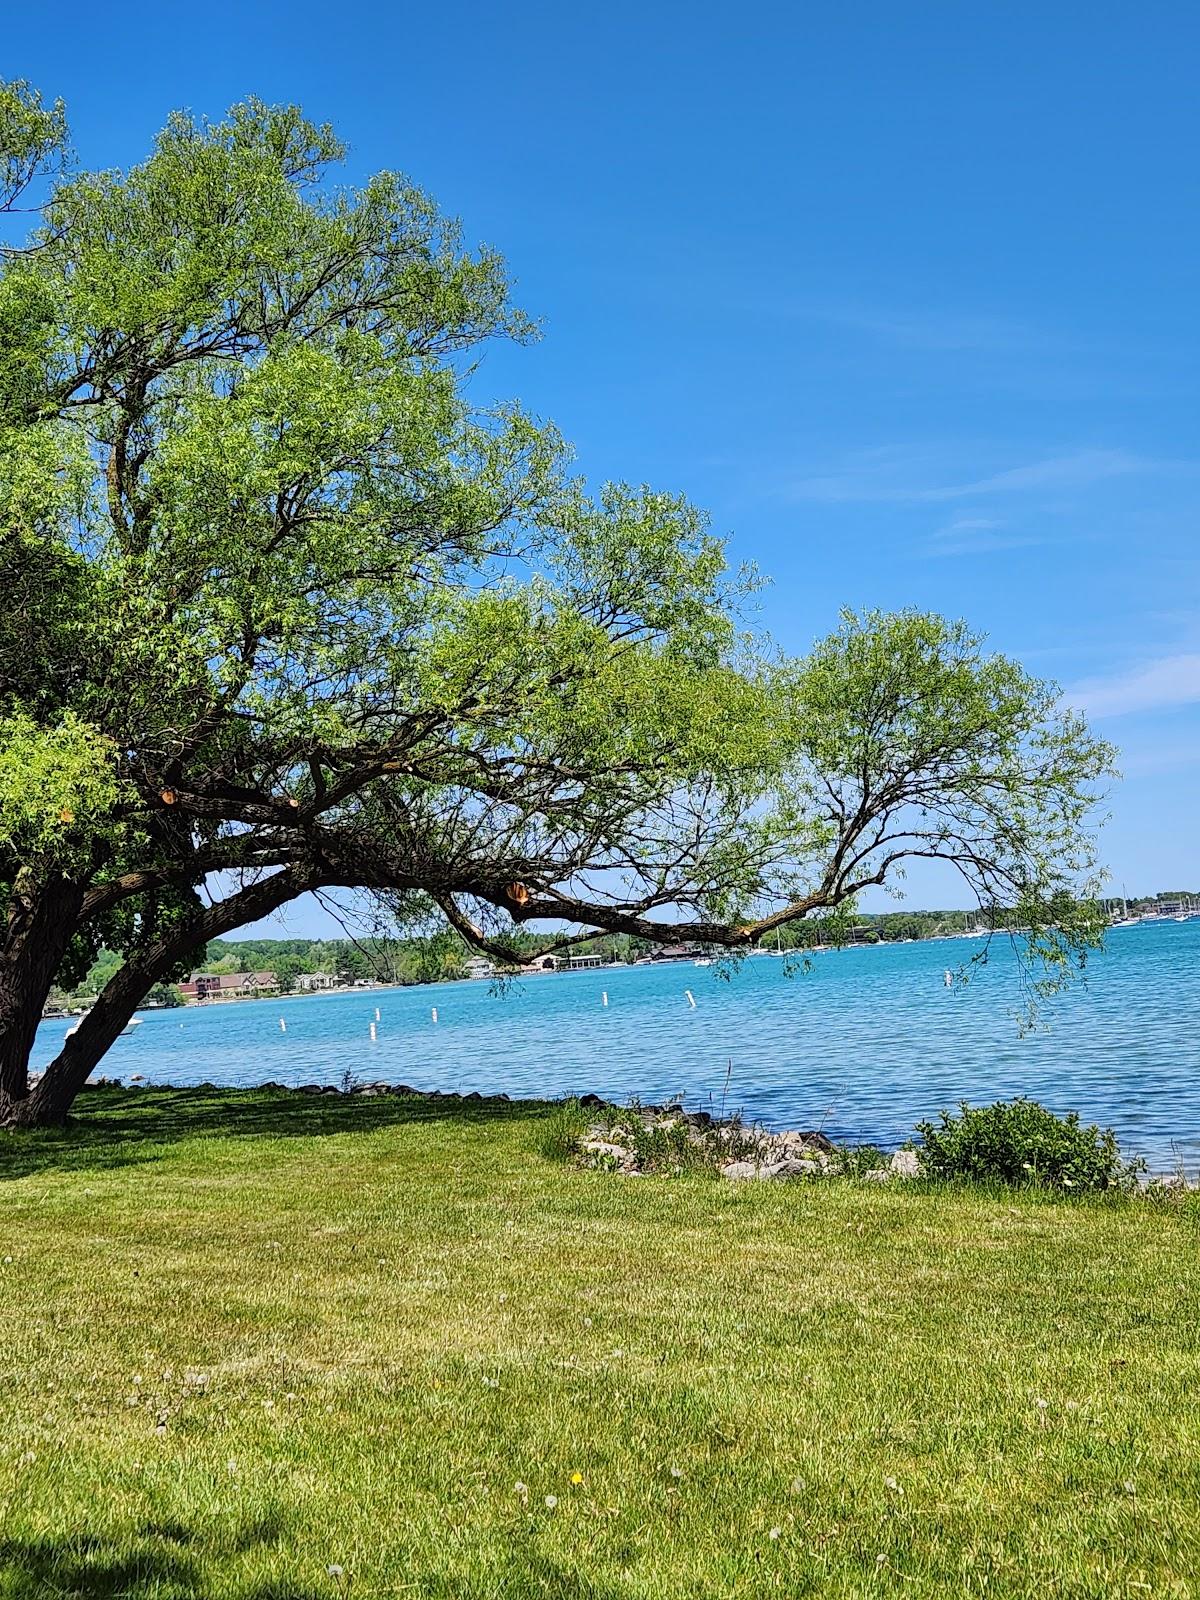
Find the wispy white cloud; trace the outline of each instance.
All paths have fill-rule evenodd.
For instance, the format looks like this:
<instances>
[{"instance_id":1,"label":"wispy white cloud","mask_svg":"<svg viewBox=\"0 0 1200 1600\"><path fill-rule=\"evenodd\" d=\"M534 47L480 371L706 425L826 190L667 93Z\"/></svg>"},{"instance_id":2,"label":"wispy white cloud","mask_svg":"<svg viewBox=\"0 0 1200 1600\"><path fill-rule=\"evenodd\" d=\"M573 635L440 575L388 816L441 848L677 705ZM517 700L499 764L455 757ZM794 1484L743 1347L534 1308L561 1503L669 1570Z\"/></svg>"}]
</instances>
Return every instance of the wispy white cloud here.
<instances>
[{"instance_id":1,"label":"wispy white cloud","mask_svg":"<svg viewBox=\"0 0 1200 1600\"><path fill-rule=\"evenodd\" d=\"M815 302L792 308L792 313L814 323L840 329L904 349L953 352L972 351L1014 356L1061 347L1062 341L1024 322L984 312L960 312L952 310L871 306Z\"/></svg>"},{"instance_id":2,"label":"wispy white cloud","mask_svg":"<svg viewBox=\"0 0 1200 1600\"><path fill-rule=\"evenodd\" d=\"M894 460L869 459L843 473L804 478L791 485L794 498L827 502L945 503L986 495L1086 489L1116 477L1160 472L1170 465L1121 450L1083 449L1026 463L963 481L931 484L914 482Z\"/></svg>"},{"instance_id":3,"label":"wispy white cloud","mask_svg":"<svg viewBox=\"0 0 1200 1600\"><path fill-rule=\"evenodd\" d=\"M1000 519L976 516L966 516L955 518L934 533L933 538L951 537L968 533L982 533L1002 528L1006 525Z\"/></svg>"},{"instance_id":4,"label":"wispy white cloud","mask_svg":"<svg viewBox=\"0 0 1200 1600\"><path fill-rule=\"evenodd\" d=\"M1014 530L1002 519L979 516L963 516L954 518L932 533L923 549L924 555L938 557L984 554L1032 545L1042 542L1034 537Z\"/></svg>"},{"instance_id":5,"label":"wispy white cloud","mask_svg":"<svg viewBox=\"0 0 1200 1600\"><path fill-rule=\"evenodd\" d=\"M1067 691L1065 698L1069 703L1094 718L1113 717L1200 703L1200 653L1180 653L1143 664L1121 675L1085 680Z\"/></svg>"}]
</instances>

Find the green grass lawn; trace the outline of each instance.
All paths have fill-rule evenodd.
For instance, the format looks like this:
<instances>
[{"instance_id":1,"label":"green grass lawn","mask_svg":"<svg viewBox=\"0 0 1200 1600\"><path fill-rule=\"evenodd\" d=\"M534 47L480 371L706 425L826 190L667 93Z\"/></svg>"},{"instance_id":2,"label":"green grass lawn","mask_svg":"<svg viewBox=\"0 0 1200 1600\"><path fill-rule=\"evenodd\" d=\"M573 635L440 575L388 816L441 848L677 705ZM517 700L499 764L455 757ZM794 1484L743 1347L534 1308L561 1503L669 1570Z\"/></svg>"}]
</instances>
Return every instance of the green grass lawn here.
<instances>
[{"instance_id":1,"label":"green grass lawn","mask_svg":"<svg viewBox=\"0 0 1200 1600\"><path fill-rule=\"evenodd\" d=\"M1049 1199L837 1181L736 1187L705 1176L635 1180L565 1168L539 1153L547 1110L515 1104L170 1091L89 1092L69 1133L0 1137L0 1595L299 1600L333 1596L907 1596L1143 1596L1200 1594L1200 1214L1194 1201L1059 1203Z\"/></svg>"}]
</instances>

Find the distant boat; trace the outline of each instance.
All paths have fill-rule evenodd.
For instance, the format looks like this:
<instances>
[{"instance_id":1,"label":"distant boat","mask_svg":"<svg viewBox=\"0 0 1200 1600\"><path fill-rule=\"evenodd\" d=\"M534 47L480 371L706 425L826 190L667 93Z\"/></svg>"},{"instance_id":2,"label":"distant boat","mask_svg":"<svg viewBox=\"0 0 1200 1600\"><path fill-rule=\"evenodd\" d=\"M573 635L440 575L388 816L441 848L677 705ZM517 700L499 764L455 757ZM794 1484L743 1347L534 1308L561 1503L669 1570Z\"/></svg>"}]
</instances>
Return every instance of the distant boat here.
<instances>
[{"instance_id":1,"label":"distant boat","mask_svg":"<svg viewBox=\"0 0 1200 1600\"><path fill-rule=\"evenodd\" d=\"M143 1023L141 1018L131 1018L121 1030L121 1035L130 1035ZM65 1038L71 1038L79 1029L90 1012L84 1012L70 1029L66 1030Z\"/></svg>"},{"instance_id":2,"label":"distant boat","mask_svg":"<svg viewBox=\"0 0 1200 1600\"><path fill-rule=\"evenodd\" d=\"M712 965L712 959L703 955L694 959L693 966L700 967L707 967Z\"/></svg>"}]
</instances>

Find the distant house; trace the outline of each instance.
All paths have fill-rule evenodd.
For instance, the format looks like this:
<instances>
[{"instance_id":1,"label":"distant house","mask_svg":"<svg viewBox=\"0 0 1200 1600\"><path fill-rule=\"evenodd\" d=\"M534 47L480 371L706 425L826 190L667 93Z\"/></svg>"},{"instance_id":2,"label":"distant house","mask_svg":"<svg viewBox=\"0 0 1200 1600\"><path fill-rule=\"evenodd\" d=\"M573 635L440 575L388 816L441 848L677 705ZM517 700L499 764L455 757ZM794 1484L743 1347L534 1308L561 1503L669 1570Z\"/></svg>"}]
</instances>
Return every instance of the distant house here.
<instances>
[{"instance_id":1,"label":"distant house","mask_svg":"<svg viewBox=\"0 0 1200 1600\"><path fill-rule=\"evenodd\" d=\"M697 953L696 947L679 944L674 945L665 945L659 948L650 955L649 959L656 962L677 961L693 958Z\"/></svg>"},{"instance_id":2,"label":"distant house","mask_svg":"<svg viewBox=\"0 0 1200 1600\"><path fill-rule=\"evenodd\" d=\"M333 989L338 983L335 974L324 972L298 974L295 980L295 985L297 989L308 992Z\"/></svg>"},{"instance_id":3,"label":"distant house","mask_svg":"<svg viewBox=\"0 0 1200 1600\"><path fill-rule=\"evenodd\" d=\"M200 1001L248 998L277 991L279 986L277 976L273 971L263 970L258 972L223 974L194 973L190 979L179 986L185 997Z\"/></svg>"},{"instance_id":4,"label":"distant house","mask_svg":"<svg viewBox=\"0 0 1200 1600\"><path fill-rule=\"evenodd\" d=\"M526 970L533 971L546 971L551 972L557 970L559 963L559 958L552 954L545 954L534 958L526 964Z\"/></svg>"},{"instance_id":5,"label":"distant house","mask_svg":"<svg viewBox=\"0 0 1200 1600\"><path fill-rule=\"evenodd\" d=\"M490 978L494 972L493 962L484 957L477 955L467 958L464 964L464 970L467 977L473 979L479 979Z\"/></svg>"},{"instance_id":6,"label":"distant house","mask_svg":"<svg viewBox=\"0 0 1200 1600\"><path fill-rule=\"evenodd\" d=\"M568 966L571 970L601 967L606 964L607 957L598 953L576 953L568 957Z\"/></svg>"}]
</instances>

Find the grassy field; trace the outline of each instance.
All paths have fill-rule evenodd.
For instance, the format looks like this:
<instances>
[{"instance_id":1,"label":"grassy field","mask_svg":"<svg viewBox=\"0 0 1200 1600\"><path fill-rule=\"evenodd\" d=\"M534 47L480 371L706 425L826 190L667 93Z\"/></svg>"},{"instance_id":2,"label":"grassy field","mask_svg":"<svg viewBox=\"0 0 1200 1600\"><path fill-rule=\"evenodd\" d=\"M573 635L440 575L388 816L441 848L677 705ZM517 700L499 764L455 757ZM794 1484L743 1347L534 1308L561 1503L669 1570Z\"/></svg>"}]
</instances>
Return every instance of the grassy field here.
<instances>
[{"instance_id":1,"label":"grassy field","mask_svg":"<svg viewBox=\"0 0 1200 1600\"><path fill-rule=\"evenodd\" d=\"M1195 1203L1085 1202L837 1182L736 1187L702 1176L633 1180L564 1168L540 1154L548 1111L534 1106L250 1093L90 1091L68 1134L0 1137L0 1595L306 1600L335 1596L723 1597L728 1596L1180 1596L1200 1594L1200 1216Z\"/></svg>"}]
</instances>

